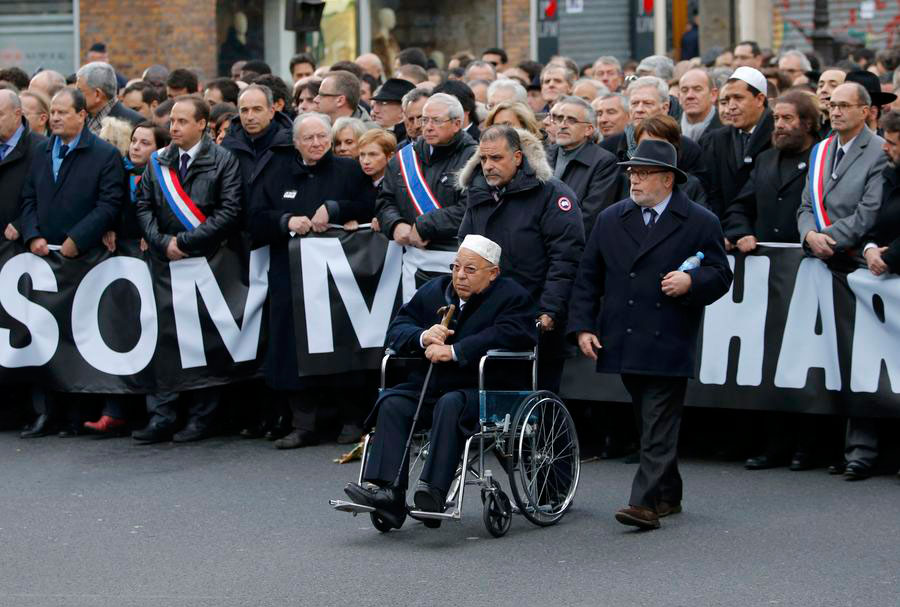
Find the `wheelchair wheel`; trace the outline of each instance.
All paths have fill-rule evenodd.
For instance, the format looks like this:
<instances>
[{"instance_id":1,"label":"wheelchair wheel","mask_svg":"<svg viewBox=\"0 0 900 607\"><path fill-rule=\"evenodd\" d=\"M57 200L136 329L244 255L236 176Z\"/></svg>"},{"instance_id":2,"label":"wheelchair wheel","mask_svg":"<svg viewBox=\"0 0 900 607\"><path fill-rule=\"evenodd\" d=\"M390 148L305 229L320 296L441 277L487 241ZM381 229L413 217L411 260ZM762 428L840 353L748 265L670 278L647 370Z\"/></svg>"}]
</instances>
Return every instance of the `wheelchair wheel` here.
<instances>
[{"instance_id":1,"label":"wheelchair wheel","mask_svg":"<svg viewBox=\"0 0 900 607\"><path fill-rule=\"evenodd\" d=\"M494 481L495 492L483 488L481 494L483 505L483 521L487 530L492 536L497 538L501 537L507 533L510 527L512 518L512 507L509 499Z\"/></svg>"},{"instance_id":2,"label":"wheelchair wheel","mask_svg":"<svg viewBox=\"0 0 900 607\"><path fill-rule=\"evenodd\" d=\"M512 460L509 469L509 478L514 500L522 514L535 525L544 526L552 525L560 520L571 505L578 483L580 471L579 446L574 424L571 416L560 398L549 391L538 391L527 396L519 406L512 422L508 451Z\"/></svg>"},{"instance_id":3,"label":"wheelchair wheel","mask_svg":"<svg viewBox=\"0 0 900 607\"><path fill-rule=\"evenodd\" d=\"M386 521L376 512L372 512L370 515L371 521L373 525L376 529L382 533L386 533L394 529L392 525Z\"/></svg>"}]
</instances>

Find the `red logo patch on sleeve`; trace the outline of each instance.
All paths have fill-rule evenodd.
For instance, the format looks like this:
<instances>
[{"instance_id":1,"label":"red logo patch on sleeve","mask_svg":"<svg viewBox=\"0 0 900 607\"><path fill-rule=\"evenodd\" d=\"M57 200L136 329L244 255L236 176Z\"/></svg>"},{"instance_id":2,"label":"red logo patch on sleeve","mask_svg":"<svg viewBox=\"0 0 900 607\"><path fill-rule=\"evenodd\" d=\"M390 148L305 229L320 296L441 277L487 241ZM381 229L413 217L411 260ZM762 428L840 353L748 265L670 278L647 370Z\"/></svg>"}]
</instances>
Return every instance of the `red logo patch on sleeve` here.
<instances>
[{"instance_id":1,"label":"red logo patch on sleeve","mask_svg":"<svg viewBox=\"0 0 900 607\"><path fill-rule=\"evenodd\" d=\"M572 204L570 200L566 197L560 197L557 202L559 209L566 212L572 209Z\"/></svg>"}]
</instances>

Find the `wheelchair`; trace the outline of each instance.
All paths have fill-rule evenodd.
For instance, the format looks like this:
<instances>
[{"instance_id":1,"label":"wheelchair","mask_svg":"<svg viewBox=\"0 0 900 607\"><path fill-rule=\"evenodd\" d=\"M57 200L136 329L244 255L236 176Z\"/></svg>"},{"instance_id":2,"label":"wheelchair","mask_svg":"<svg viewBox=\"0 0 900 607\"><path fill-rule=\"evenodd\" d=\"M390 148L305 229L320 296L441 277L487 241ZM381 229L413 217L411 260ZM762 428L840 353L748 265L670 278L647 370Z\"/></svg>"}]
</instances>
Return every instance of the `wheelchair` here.
<instances>
[{"instance_id":1,"label":"wheelchair","mask_svg":"<svg viewBox=\"0 0 900 607\"><path fill-rule=\"evenodd\" d=\"M444 512L423 512L407 504L407 516L420 521L461 521L467 486L480 490L483 523L491 536L502 537L510 528L513 514L520 514L536 526L550 526L560 522L572 504L580 476L579 444L573 420L563 401L550 391L537 390L538 351L536 346L533 351L518 352L490 350L480 359L478 367L479 430L466 440L461 461L447 495ZM487 367L506 367L530 365L530 390L514 389L491 390L486 388ZM410 445L409 462L409 486L414 487L429 454L428 433L417 430ZM368 513L375 528L383 533L392 529L372 507L342 500L329 500L333 508L356 515ZM397 362L421 362L421 359L401 358L388 348L381 364L381 389L385 390L389 366ZM508 479L512 502L487 464L489 455L494 455ZM362 483L370 442L377 429L364 437L358 482Z\"/></svg>"}]
</instances>

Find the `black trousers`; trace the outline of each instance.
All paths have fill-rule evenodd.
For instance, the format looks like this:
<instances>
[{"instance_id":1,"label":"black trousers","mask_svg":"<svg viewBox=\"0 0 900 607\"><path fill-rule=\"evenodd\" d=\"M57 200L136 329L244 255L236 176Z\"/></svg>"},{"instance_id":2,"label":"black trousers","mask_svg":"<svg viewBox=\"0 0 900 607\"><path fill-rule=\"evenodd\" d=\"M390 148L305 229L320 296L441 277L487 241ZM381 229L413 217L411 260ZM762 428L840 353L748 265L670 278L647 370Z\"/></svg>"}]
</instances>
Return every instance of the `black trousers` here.
<instances>
[{"instance_id":1,"label":"black trousers","mask_svg":"<svg viewBox=\"0 0 900 607\"><path fill-rule=\"evenodd\" d=\"M880 426L880 420L872 418L864 418L850 417L847 422L845 449L845 461L861 463L870 468L874 467L878 456L878 430Z\"/></svg>"},{"instance_id":2,"label":"black trousers","mask_svg":"<svg viewBox=\"0 0 900 607\"><path fill-rule=\"evenodd\" d=\"M476 391L451 391L435 399L427 399L423 404L417 425L422 428L431 427L429 435L430 447L421 476L422 480L446 493L453 479L467 439L477 430L479 411ZM369 445L368 459L363 478L384 487L393 484L398 472L402 465L399 487L405 490L408 486L408 452L403 451L410 431L418 400L418 395L409 391L387 392L379 401L374 441Z\"/></svg>"},{"instance_id":3,"label":"black trousers","mask_svg":"<svg viewBox=\"0 0 900 607\"><path fill-rule=\"evenodd\" d=\"M637 424L641 430L639 467L633 481L629 505L656 509L660 500L672 504L681 502L683 490L677 463L677 447L687 380L683 377L672 377L645 375L622 374L622 381L632 398Z\"/></svg>"},{"instance_id":4,"label":"black trousers","mask_svg":"<svg viewBox=\"0 0 900 607\"><path fill-rule=\"evenodd\" d=\"M373 390L366 387L349 387L347 388L322 388L288 392L287 398L292 414L292 425L297 430L313 433L323 432L323 425L333 420L336 415L342 425L361 426L367 409L371 407Z\"/></svg>"},{"instance_id":5,"label":"black trousers","mask_svg":"<svg viewBox=\"0 0 900 607\"><path fill-rule=\"evenodd\" d=\"M170 426L176 423L178 410L177 403L180 394L188 399L188 405L189 423L205 428L213 425L220 403L222 390L221 386L215 386L193 390L182 393L166 393L148 394L146 398L147 411L151 418L150 423L163 426Z\"/></svg>"}]
</instances>

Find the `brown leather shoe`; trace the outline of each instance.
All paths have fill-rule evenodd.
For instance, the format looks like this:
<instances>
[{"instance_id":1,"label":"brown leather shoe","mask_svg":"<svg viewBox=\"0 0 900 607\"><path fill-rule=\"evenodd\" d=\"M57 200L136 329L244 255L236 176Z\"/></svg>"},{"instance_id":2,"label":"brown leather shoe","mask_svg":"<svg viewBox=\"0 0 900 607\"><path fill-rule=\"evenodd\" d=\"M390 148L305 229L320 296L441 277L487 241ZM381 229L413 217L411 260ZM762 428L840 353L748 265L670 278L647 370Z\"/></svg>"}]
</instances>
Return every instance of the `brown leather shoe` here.
<instances>
[{"instance_id":1,"label":"brown leather shoe","mask_svg":"<svg viewBox=\"0 0 900 607\"><path fill-rule=\"evenodd\" d=\"M629 506L618 511L615 515L616 520L623 525L634 526L644 530L658 529L660 525L658 514L650 508L638 506Z\"/></svg>"},{"instance_id":2,"label":"brown leather shoe","mask_svg":"<svg viewBox=\"0 0 900 607\"><path fill-rule=\"evenodd\" d=\"M657 510L658 517L661 518L674 514L678 514L682 512L682 507L680 502L676 503L670 503L662 501L658 503Z\"/></svg>"}]
</instances>

